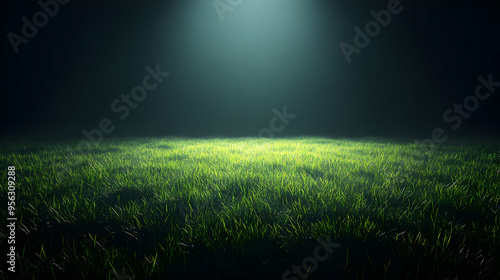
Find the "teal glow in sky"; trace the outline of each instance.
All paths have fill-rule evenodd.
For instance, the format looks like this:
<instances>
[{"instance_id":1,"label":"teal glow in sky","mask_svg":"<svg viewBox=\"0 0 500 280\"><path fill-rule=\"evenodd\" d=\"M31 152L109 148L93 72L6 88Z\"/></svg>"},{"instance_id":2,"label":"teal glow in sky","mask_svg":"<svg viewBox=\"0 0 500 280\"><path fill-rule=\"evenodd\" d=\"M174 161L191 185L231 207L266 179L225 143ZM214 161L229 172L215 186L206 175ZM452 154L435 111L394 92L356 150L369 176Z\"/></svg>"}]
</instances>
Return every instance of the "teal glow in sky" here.
<instances>
[{"instance_id":1,"label":"teal glow in sky","mask_svg":"<svg viewBox=\"0 0 500 280\"><path fill-rule=\"evenodd\" d=\"M254 0L246 1L223 13L222 22L215 7L204 2L193 2L182 7L182 16L174 26L169 26L168 31L175 34L171 36L178 52L178 59L190 67L186 69L185 84L190 84L187 80L196 80L204 94L208 94L205 90L215 88L221 91L228 90L228 94L248 95L261 97L269 95L294 95L298 84L312 78L320 72L327 72L333 63L324 59L330 55L326 53L324 47L328 38L325 34L325 23L327 15L321 11L321 7L313 1L293 0L279 0L273 1Z\"/></svg>"}]
</instances>

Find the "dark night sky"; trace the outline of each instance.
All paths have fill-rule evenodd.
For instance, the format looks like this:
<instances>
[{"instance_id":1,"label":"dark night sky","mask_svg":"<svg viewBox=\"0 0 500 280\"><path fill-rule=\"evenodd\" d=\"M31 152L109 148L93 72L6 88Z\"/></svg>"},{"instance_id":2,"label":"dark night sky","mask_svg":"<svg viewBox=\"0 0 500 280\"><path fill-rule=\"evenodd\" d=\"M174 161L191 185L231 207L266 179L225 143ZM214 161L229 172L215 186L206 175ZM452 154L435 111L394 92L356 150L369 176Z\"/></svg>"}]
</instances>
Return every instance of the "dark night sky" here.
<instances>
[{"instance_id":1,"label":"dark night sky","mask_svg":"<svg viewBox=\"0 0 500 280\"><path fill-rule=\"evenodd\" d=\"M500 87L454 132L442 118L444 112L474 93L479 75L486 77L493 72L493 80L500 81L500 4L496 1L452 1L402 2L404 8L359 55L353 55L351 64L347 63L339 47L342 41L353 44L355 26L363 28L372 18L369 11L385 8L388 1L347 1L308 0L312 8L294 16L295 25L284 24L291 18L284 8L263 10L268 13L242 24L251 7L250 1L225 14L225 21L220 21L210 1L73 1L61 7L59 11L28 43L19 45L19 53L15 54L7 36L10 31L21 35L22 17L31 18L40 8L36 1L1 1L1 58L0 81L1 103L1 138L46 138L51 139L82 138L82 129L92 130L104 118L112 119L116 129L105 137L134 136L257 136L259 130L266 127L273 116L272 109L287 106L287 112L298 115L277 137L300 135L429 137L433 128L442 127L449 135L499 136L500 110ZM111 102L141 83L148 65L154 68L158 63L170 75L122 120L110 108ZM284 5L305 1L273 0Z\"/></svg>"}]
</instances>

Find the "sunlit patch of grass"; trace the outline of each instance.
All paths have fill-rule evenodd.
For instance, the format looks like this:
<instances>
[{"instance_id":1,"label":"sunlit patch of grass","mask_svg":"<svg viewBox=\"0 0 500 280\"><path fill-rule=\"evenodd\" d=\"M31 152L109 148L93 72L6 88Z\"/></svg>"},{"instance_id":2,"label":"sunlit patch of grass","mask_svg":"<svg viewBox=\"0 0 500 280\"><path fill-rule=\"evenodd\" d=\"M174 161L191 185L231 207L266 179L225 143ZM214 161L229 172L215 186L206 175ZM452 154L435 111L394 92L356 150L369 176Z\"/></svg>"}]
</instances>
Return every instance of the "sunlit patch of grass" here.
<instances>
[{"instance_id":1,"label":"sunlit patch of grass","mask_svg":"<svg viewBox=\"0 0 500 280\"><path fill-rule=\"evenodd\" d=\"M314 279L333 276L341 278L405 278L424 277L452 279L457 275L485 278L499 277L500 187L500 153L497 145L466 143L440 146L430 155L418 156L418 146L409 142L383 139L336 139L314 138L272 139L199 139L165 138L159 139L112 139L85 151L76 150L76 143L2 144L0 166L15 165L18 179L17 195L19 273L25 280L37 275L60 279L112 279L112 272L123 268L137 279L194 278L213 279L241 271L241 277L248 280L262 275L277 279L294 264L300 264L317 245L315 239L329 236L342 246L310 277ZM6 183L6 171L0 177Z\"/></svg>"}]
</instances>

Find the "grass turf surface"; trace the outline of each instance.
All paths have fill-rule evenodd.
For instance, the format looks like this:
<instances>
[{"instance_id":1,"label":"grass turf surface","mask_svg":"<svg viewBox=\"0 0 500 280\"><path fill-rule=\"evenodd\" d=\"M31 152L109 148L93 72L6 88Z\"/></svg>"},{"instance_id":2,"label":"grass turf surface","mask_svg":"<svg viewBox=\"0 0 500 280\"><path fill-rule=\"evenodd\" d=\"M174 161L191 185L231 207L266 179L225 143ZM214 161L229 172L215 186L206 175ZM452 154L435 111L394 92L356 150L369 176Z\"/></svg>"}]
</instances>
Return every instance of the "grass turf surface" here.
<instances>
[{"instance_id":1,"label":"grass turf surface","mask_svg":"<svg viewBox=\"0 0 500 280\"><path fill-rule=\"evenodd\" d=\"M477 279L500 278L500 220L500 147L495 144L463 142L446 143L425 154L419 154L420 148L411 142L382 139L337 139L315 138L267 139L244 138L234 139L200 139L158 138L154 139L117 139L104 141L91 149L78 149L76 143L2 143L0 161L3 200L7 206L7 166L16 166L16 215L18 219L16 241L17 262L16 274L24 279L121 279L114 272L134 275L136 279L283 279L377 279ZM335 249L320 246L327 240L336 244ZM317 260L316 247L320 250L325 259ZM7 242L2 241L2 252L7 252ZM2 277L8 279L9 272L3 269ZM6 212L2 210L2 220L6 221Z\"/></svg>"}]
</instances>

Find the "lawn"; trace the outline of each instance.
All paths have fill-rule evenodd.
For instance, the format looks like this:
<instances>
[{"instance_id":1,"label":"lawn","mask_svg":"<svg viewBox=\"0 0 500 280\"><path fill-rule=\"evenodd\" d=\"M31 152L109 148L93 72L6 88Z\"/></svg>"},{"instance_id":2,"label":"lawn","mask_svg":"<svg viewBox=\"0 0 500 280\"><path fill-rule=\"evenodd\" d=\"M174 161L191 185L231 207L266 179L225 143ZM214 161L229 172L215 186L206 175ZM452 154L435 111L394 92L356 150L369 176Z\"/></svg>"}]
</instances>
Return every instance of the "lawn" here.
<instances>
[{"instance_id":1,"label":"lawn","mask_svg":"<svg viewBox=\"0 0 500 280\"><path fill-rule=\"evenodd\" d=\"M499 143L447 142L426 153L411 141L373 138L353 139L312 138L267 139L250 138L220 139L155 138L106 140L91 149L77 149L77 142L48 142L2 143L0 147L0 164L3 208L7 209L7 167L16 166L16 247L17 257L16 274L22 279L133 279L178 279L456 279L500 279L500 147ZM7 252L7 241L2 239L2 252ZM2 220L6 221L8 212L2 211ZM6 279L5 262L2 277Z\"/></svg>"}]
</instances>

